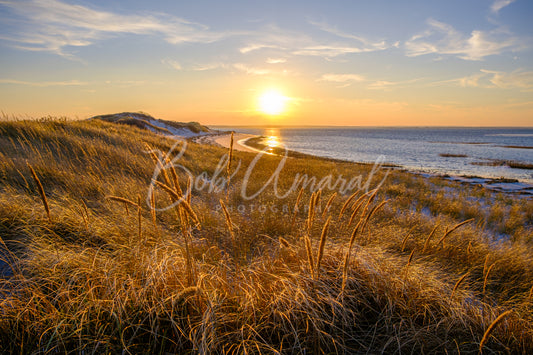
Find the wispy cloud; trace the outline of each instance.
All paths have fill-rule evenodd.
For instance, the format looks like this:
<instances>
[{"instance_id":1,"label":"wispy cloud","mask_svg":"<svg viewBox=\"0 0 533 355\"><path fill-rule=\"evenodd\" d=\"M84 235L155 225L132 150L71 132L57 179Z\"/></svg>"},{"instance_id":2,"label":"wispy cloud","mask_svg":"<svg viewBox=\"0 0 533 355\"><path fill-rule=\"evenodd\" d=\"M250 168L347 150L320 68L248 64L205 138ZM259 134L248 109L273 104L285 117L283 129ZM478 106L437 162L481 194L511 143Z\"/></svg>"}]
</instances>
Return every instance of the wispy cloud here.
<instances>
[{"instance_id":1,"label":"wispy cloud","mask_svg":"<svg viewBox=\"0 0 533 355\"><path fill-rule=\"evenodd\" d=\"M240 53L244 54L262 49L268 49L266 48L275 49L283 49L283 47L274 44L254 43L245 46L239 49Z\"/></svg>"},{"instance_id":2,"label":"wispy cloud","mask_svg":"<svg viewBox=\"0 0 533 355\"><path fill-rule=\"evenodd\" d=\"M484 73L492 77L490 78L490 82L497 87L502 88L509 88L532 89L533 87L533 71L523 71L519 70L508 73L499 71L480 70Z\"/></svg>"},{"instance_id":3,"label":"wispy cloud","mask_svg":"<svg viewBox=\"0 0 533 355\"><path fill-rule=\"evenodd\" d=\"M285 63L287 60L284 58L267 58L266 63L271 64L278 64Z\"/></svg>"},{"instance_id":4,"label":"wispy cloud","mask_svg":"<svg viewBox=\"0 0 533 355\"><path fill-rule=\"evenodd\" d=\"M341 83L352 82L362 82L366 80L363 76L355 74L324 74L320 79L321 81L325 81Z\"/></svg>"},{"instance_id":5,"label":"wispy cloud","mask_svg":"<svg viewBox=\"0 0 533 355\"><path fill-rule=\"evenodd\" d=\"M413 79L400 81L396 81L378 80L373 82L368 85L368 89L379 90L389 90L397 88L405 87L420 81L423 80L420 78L417 78Z\"/></svg>"},{"instance_id":6,"label":"wispy cloud","mask_svg":"<svg viewBox=\"0 0 533 355\"><path fill-rule=\"evenodd\" d=\"M495 0L491 6L491 12L496 14L503 8L509 5L515 1L516 0Z\"/></svg>"},{"instance_id":7,"label":"wispy cloud","mask_svg":"<svg viewBox=\"0 0 533 355\"><path fill-rule=\"evenodd\" d=\"M90 83L76 80L64 81L38 81L40 82L27 81L11 79L0 79L0 84L6 84L21 85L37 87L41 87L64 86L82 86L87 85Z\"/></svg>"},{"instance_id":8,"label":"wispy cloud","mask_svg":"<svg viewBox=\"0 0 533 355\"><path fill-rule=\"evenodd\" d=\"M310 46L298 49L292 52L296 55L311 56L316 56L330 58L335 57L346 54L360 53L372 51L373 50L356 47L343 46L331 45L319 45L315 46Z\"/></svg>"},{"instance_id":9,"label":"wispy cloud","mask_svg":"<svg viewBox=\"0 0 533 355\"><path fill-rule=\"evenodd\" d=\"M220 62L216 62L214 63L200 64L196 65L191 68L194 71L204 71L213 70L221 68L226 68L229 66L225 64Z\"/></svg>"},{"instance_id":10,"label":"wispy cloud","mask_svg":"<svg viewBox=\"0 0 533 355\"><path fill-rule=\"evenodd\" d=\"M503 31L496 30L487 32L488 31L473 30L470 35L466 36L455 29L451 25L431 19L427 21L429 29L420 34L415 35L409 40L405 44L408 56L419 56L433 53L440 54L448 54L455 55L462 59L469 60L481 60L487 56L500 54L505 51L523 49L526 44L510 34Z\"/></svg>"},{"instance_id":11,"label":"wispy cloud","mask_svg":"<svg viewBox=\"0 0 533 355\"><path fill-rule=\"evenodd\" d=\"M161 62L164 64L169 66L177 70L182 70L182 67L180 63L174 60L170 59L163 59Z\"/></svg>"},{"instance_id":12,"label":"wispy cloud","mask_svg":"<svg viewBox=\"0 0 533 355\"><path fill-rule=\"evenodd\" d=\"M385 50L390 47L383 41L373 42L363 37L345 32L323 22L309 21L310 24L322 31L334 36L335 40L320 41L316 40L312 40L305 44L298 46L293 49L292 54L303 56L318 56L327 59L333 58L347 54L353 54Z\"/></svg>"},{"instance_id":13,"label":"wispy cloud","mask_svg":"<svg viewBox=\"0 0 533 355\"><path fill-rule=\"evenodd\" d=\"M87 46L99 40L124 34L151 35L160 35L168 42L174 44L185 42L201 42L206 43L216 41L228 35L227 33L219 33L211 31L207 26L176 17L158 13L152 14L137 14L125 15L99 10L85 6L69 4L58 0L0 0L0 5L9 8L11 12L20 19L21 29L3 35L2 39L11 41L15 47L26 50L37 51L49 51L67 57L72 56L65 48Z\"/></svg>"},{"instance_id":14,"label":"wispy cloud","mask_svg":"<svg viewBox=\"0 0 533 355\"><path fill-rule=\"evenodd\" d=\"M315 56L331 59L343 55L370 52L383 50L391 47L384 41L372 41L360 36L347 33L337 29L325 23L319 22L309 21L309 24L325 33L320 40L302 33L289 31L280 28L274 25L267 26L267 27L249 34L253 39L247 45L240 48L238 52L245 54L256 51L267 49L281 51L282 55Z\"/></svg>"},{"instance_id":15,"label":"wispy cloud","mask_svg":"<svg viewBox=\"0 0 533 355\"><path fill-rule=\"evenodd\" d=\"M368 51L383 50L389 47L385 41L372 41L362 36L348 33L341 30L325 22L309 21L310 24L314 26L323 31L338 37L342 38L356 41L363 45L362 51Z\"/></svg>"},{"instance_id":16,"label":"wispy cloud","mask_svg":"<svg viewBox=\"0 0 533 355\"><path fill-rule=\"evenodd\" d=\"M267 69L257 68L249 66L245 64L239 63L237 63L233 65L234 68L244 72L247 74L254 75L267 75L271 73L271 71Z\"/></svg>"},{"instance_id":17,"label":"wispy cloud","mask_svg":"<svg viewBox=\"0 0 533 355\"><path fill-rule=\"evenodd\" d=\"M390 90L409 86L417 82L421 82L424 78L417 78L406 80L399 81L379 80L371 79L361 75L357 74L323 74L318 81L323 81L346 84L338 87L341 88L349 86L353 83L364 83L368 89L375 90Z\"/></svg>"},{"instance_id":18,"label":"wispy cloud","mask_svg":"<svg viewBox=\"0 0 533 355\"><path fill-rule=\"evenodd\" d=\"M463 87L487 88L489 89L493 88L508 89L520 89L526 91L531 91L533 88L533 71L516 70L511 72L495 71L491 70L481 69L479 73L459 78L440 82L443 83L455 83Z\"/></svg>"}]
</instances>

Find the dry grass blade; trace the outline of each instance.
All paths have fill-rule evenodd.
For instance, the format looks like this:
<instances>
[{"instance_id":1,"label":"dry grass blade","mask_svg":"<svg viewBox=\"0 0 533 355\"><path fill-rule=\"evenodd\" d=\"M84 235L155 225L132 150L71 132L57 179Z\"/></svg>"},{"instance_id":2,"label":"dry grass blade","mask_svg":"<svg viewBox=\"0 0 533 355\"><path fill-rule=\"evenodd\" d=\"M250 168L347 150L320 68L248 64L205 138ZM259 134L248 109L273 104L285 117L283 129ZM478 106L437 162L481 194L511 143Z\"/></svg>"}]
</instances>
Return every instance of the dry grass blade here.
<instances>
[{"instance_id":1,"label":"dry grass blade","mask_svg":"<svg viewBox=\"0 0 533 355\"><path fill-rule=\"evenodd\" d=\"M350 195L350 196L343 205L339 213L338 218L339 219L341 218L344 212L347 208L351 201L356 197L359 192L359 190Z\"/></svg>"},{"instance_id":2,"label":"dry grass blade","mask_svg":"<svg viewBox=\"0 0 533 355\"><path fill-rule=\"evenodd\" d=\"M470 240L467 248L467 253L468 255L472 253L472 243Z\"/></svg>"},{"instance_id":3,"label":"dry grass blade","mask_svg":"<svg viewBox=\"0 0 533 355\"><path fill-rule=\"evenodd\" d=\"M401 252L404 252L406 244L406 243L408 239L411 235L412 231L416 228L414 227L412 227L408 232L402 241L401 246Z\"/></svg>"},{"instance_id":4,"label":"dry grass blade","mask_svg":"<svg viewBox=\"0 0 533 355\"><path fill-rule=\"evenodd\" d=\"M197 229L201 227L199 220L196 214L186 199L183 199L183 197L179 197L179 195L170 187L158 181L155 181L156 184L164 190L170 195L174 202L178 202L180 203L176 206L179 208L179 207L183 208L188 216L188 217L192 219L196 225Z\"/></svg>"},{"instance_id":5,"label":"dry grass blade","mask_svg":"<svg viewBox=\"0 0 533 355\"><path fill-rule=\"evenodd\" d=\"M365 220L360 219L358 223L355 227L353 231L352 232L349 242L349 252L352 247L356 237L358 234L360 227L364 221Z\"/></svg>"},{"instance_id":6,"label":"dry grass blade","mask_svg":"<svg viewBox=\"0 0 533 355\"><path fill-rule=\"evenodd\" d=\"M156 180L154 180L155 184L160 187L168 193L173 201L183 201L183 197L179 196L177 192L170 187L170 185L168 185Z\"/></svg>"},{"instance_id":7,"label":"dry grass blade","mask_svg":"<svg viewBox=\"0 0 533 355\"><path fill-rule=\"evenodd\" d=\"M408 261L406 265L406 267L409 267L412 261L412 260L415 250L413 249L409 256Z\"/></svg>"},{"instance_id":8,"label":"dry grass blade","mask_svg":"<svg viewBox=\"0 0 533 355\"><path fill-rule=\"evenodd\" d=\"M142 240L142 215L141 202L141 198L139 195L137 199L138 217L138 241L141 242Z\"/></svg>"},{"instance_id":9,"label":"dry grass blade","mask_svg":"<svg viewBox=\"0 0 533 355\"><path fill-rule=\"evenodd\" d=\"M331 195L326 204L322 214L322 218L324 218L328 211L336 196L337 196L337 192L336 192Z\"/></svg>"},{"instance_id":10,"label":"dry grass blade","mask_svg":"<svg viewBox=\"0 0 533 355\"><path fill-rule=\"evenodd\" d=\"M321 195L322 191L320 188L317 192L316 190L315 199L315 203L314 201L315 209L314 213L316 214L317 206L319 209Z\"/></svg>"},{"instance_id":11,"label":"dry grass blade","mask_svg":"<svg viewBox=\"0 0 533 355\"><path fill-rule=\"evenodd\" d=\"M439 224L436 224L429 235L428 236L425 241L422 252L423 254L426 251L429 245L430 240L435 233L437 229L439 226Z\"/></svg>"},{"instance_id":12,"label":"dry grass blade","mask_svg":"<svg viewBox=\"0 0 533 355\"><path fill-rule=\"evenodd\" d=\"M155 193L154 189L151 190L150 199L150 210L152 221L154 228L158 227L157 226L156 206L155 201Z\"/></svg>"},{"instance_id":13,"label":"dry grass blade","mask_svg":"<svg viewBox=\"0 0 533 355\"><path fill-rule=\"evenodd\" d=\"M440 239L437 243L436 246L439 246L444 240L444 239L454 231L460 227L474 220L474 218L473 218L466 220L456 225L450 229L446 231L444 235Z\"/></svg>"},{"instance_id":14,"label":"dry grass blade","mask_svg":"<svg viewBox=\"0 0 533 355\"><path fill-rule=\"evenodd\" d=\"M311 231L313 223L314 215L315 215L314 211L315 209L316 197L315 199L316 192L313 192L310 198L309 205L308 216L307 223L308 235L311 235Z\"/></svg>"},{"instance_id":15,"label":"dry grass blade","mask_svg":"<svg viewBox=\"0 0 533 355\"><path fill-rule=\"evenodd\" d=\"M190 176L188 176L187 182L186 193L187 195L186 199L188 204L191 205L192 193L192 177Z\"/></svg>"},{"instance_id":16,"label":"dry grass blade","mask_svg":"<svg viewBox=\"0 0 533 355\"><path fill-rule=\"evenodd\" d=\"M282 237L279 237L278 239L281 246L285 247L286 248L290 248L290 244L287 240Z\"/></svg>"},{"instance_id":17,"label":"dry grass blade","mask_svg":"<svg viewBox=\"0 0 533 355\"><path fill-rule=\"evenodd\" d=\"M306 251L308 259L309 266L311 271L311 275L313 278L315 277L314 260L313 256L312 247L311 241L308 235L305 235L304 239L305 243Z\"/></svg>"},{"instance_id":18,"label":"dry grass blade","mask_svg":"<svg viewBox=\"0 0 533 355\"><path fill-rule=\"evenodd\" d=\"M116 196L106 196L106 200L107 199L114 201L123 203L126 205L130 205L137 208L138 206L139 208L139 204L128 199Z\"/></svg>"},{"instance_id":19,"label":"dry grass blade","mask_svg":"<svg viewBox=\"0 0 533 355\"><path fill-rule=\"evenodd\" d=\"M331 217L332 216L329 216L323 227L321 234L317 256L316 267L315 266L316 274L317 279L319 276L320 268L320 264L323 257L325 245L329 228Z\"/></svg>"},{"instance_id":20,"label":"dry grass blade","mask_svg":"<svg viewBox=\"0 0 533 355\"><path fill-rule=\"evenodd\" d=\"M195 227L199 229L201 229L201 225L199 220L196 214L189 203L185 200L182 200L179 205L185 211L189 218L191 218L195 224Z\"/></svg>"},{"instance_id":21,"label":"dry grass blade","mask_svg":"<svg viewBox=\"0 0 533 355\"><path fill-rule=\"evenodd\" d=\"M468 276L469 272L467 272L457 281L453 289L451 294L450 299L452 299L456 291L460 285L466 278Z\"/></svg>"},{"instance_id":22,"label":"dry grass blade","mask_svg":"<svg viewBox=\"0 0 533 355\"><path fill-rule=\"evenodd\" d=\"M508 310L499 315L490 325L485 332L482 339L480 343L479 350L481 354L486 343L489 339L492 333L498 324L502 321L514 311L512 310Z\"/></svg>"},{"instance_id":23,"label":"dry grass blade","mask_svg":"<svg viewBox=\"0 0 533 355\"><path fill-rule=\"evenodd\" d=\"M483 285L483 294L485 294L486 287L488 279L489 274L491 270L492 270L496 263L495 261L494 263L490 265L485 274Z\"/></svg>"},{"instance_id":24,"label":"dry grass blade","mask_svg":"<svg viewBox=\"0 0 533 355\"><path fill-rule=\"evenodd\" d=\"M233 152L234 136L234 132L232 131L231 133L229 151L228 156L228 160L226 169L227 177L227 184L226 189L227 187L226 194L230 193L229 192L229 188L231 176L231 164L233 157Z\"/></svg>"},{"instance_id":25,"label":"dry grass blade","mask_svg":"<svg viewBox=\"0 0 533 355\"><path fill-rule=\"evenodd\" d=\"M373 190L372 191L371 189L372 193L368 199L363 211L363 216L367 211L368 209L370 204L372 203L376 196L378 191L378 188L377 188Z\"/></svg>"},{"instance_id":26,"label":"dry grass blade","mask_svg":"<svg viewBox=\"0 0 533 355\"><path fill-rule=\"evenodd\" d=\"M170 160L167 157L166 163L168 167L169 165L175 191L180 197L183 196L183 192L182 191L179 183L179 179L174 167Z\"/></svg>"},{"instance_id":27,"label":"dry grass blade","mask_svg":"<svg viewBox=\"0 0 533 355\"><path fill-rule=\"evenodd\" d=\"M159 157L151 147L147 144L145 144L146 147L152 158L157 165L159 169L163 176L164 182L169 186L171 185L171 181L169 177L165 168L165 166Z\"/></svg>"},{"instance_id":28,"label":"dry grass blade","mask_svg":"<svg viewBox=\"0 0 533 355\"><path fill-rule=\"evenodd\" d=\"M82 199L81 202L82 210L80 210L80 214L82 217L86 231L90 230L89 229L88 224L89 226L89 220L88 222L89 216L89 215L87 207L84 201Z\"/></svg>"},{"instance_id":29,"label":"dry grass blade","mask_svg":"<svg viewBox=\"0 0 533 355\"><path fill-rule=\"evenodd\" d=\"M226 225L230 233L230 234L233 244L235 244L235 236L234 232L233 225L230 215L227 209L225 204L224 204L223 200L219 200L220 203L224 213Z\"/></svg>"},{"instance_id":30,"label":"dry grass blade","mask_svg":"<svg viewBox=\"0 0 533 355\"><path fill-rule=\"evenodd\" d=\"M30 164L27 164L27 165L36 184L44 207L48 218L49 222L51 222L51 218L49 206L46 195L44 191L44 189L38 177L33 168Z\"/></svg>"},{"instance_id":31,"label":"dry grass blade","mask_svg":"<svg viewBox=\"0 0 533 355\"><path fill-rule=\"evenodd\" d=\"M344 291L346 285L348 268L350 255L351 255L351 250L353 246L353 244L358 233L359 228L363 222L361 218L358 223L354 229L351 235L347 252L346 253L343 266L343 272L342 291L340 292Z\"/></svg>"},{"instance_id":32,"label":"dry grass blade","mask_svg":"<svg viewBox=\"0 0 533 355\"><path fill-rule=\"evenodd\" d=\"M485 259L483 270L483 274L481 275L485 275L487 270L487 268L489 264L489 262L488 264L490 256L488 253Z\"/></svg>"},{"instance_id":33,"label":"dry grass blade","mask_svg":"<svg viewBox=\"0 0 533 355\"><path fill-rule=\"evenodd\" d=\"M363 234L368 223L372 216L381 208L390 201L388 200L384 200L386 201L382 201L379 205L374 206L365 219L361 229L361 234Z\"/></svg>"},{"instance_id":34,"label":"dry grass blade","mask_svg":"<svg viewBox=\"0 0 533 355\"><path fill-rule=\"evenodd\" d=\"M294 206L293 214L291 222L290 230L292 231L292 230L294 226L298 210L298 207L301 199L303 195L304 189L303 187L302 187L299 192Z\"/></svg>"},{"instance_id":35,"label":"dry grass blade","mask_svg":"<svg viewBox=\"0 0 533 355\"><path fill-rule=\"evenodd\" d=\"M409 271L409 267L411 264L415 251L415 249L413 249L409 256L407 263L405 267L404 282L406 282Z\"/></svg>"},{"instance_id":36,"label":"dry grass blade","mask_svg":"<svg viewBox=\"0 0 533 355\"><path fill-rule=\"evenodd\" d=\"M368 193L366 193L361 196L358 199L354 204L354 208L349 220L348 225L349 226L352 224L355 217L362 206L364 197L368 195Z\"/></svg>"}]
</instances>

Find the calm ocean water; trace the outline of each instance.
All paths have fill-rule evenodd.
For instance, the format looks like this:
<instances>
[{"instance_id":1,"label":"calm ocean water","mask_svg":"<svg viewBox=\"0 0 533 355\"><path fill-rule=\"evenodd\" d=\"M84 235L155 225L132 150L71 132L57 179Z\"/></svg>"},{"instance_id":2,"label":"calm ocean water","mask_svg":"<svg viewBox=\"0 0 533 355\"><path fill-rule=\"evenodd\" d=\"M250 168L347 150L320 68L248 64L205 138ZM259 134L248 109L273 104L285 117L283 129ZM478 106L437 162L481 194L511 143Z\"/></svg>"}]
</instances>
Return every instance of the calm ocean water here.
<instances>
[{"instance_id":1,"label":"calm ocean water","mask_svg":"<svg viewBox=\"0 0 533 355\"><path fill-rule=\"evenodd\" d=\"M336 158L359 162L374 162L380 156L384 156L385 161L411 170L452 175L471 175L494 178L504 177L516 179L524 182L533 183L533 169L512 168L507 165L500 165L504 160L525 164L533 164L533 128L362 128L351 127L319 128L280 128L216 127L225 130L231 129L238 132L265 136L270 144L283 144L289 149L319 156Z\"/></svg>"}]
</instances>

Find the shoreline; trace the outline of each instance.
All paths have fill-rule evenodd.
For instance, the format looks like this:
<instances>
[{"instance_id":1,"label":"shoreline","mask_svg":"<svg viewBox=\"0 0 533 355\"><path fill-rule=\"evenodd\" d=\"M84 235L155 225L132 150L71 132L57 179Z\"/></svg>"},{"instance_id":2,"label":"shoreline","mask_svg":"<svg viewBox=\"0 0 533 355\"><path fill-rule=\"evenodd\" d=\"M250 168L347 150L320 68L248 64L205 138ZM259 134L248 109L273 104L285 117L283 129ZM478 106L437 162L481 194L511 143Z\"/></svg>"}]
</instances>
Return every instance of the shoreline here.
<instances>
[{"instance_id":1,"label":"shoreline","mask_svg":"<svg viewBox=\"0 0 533 355\"><path fill-rule=\"evenodd\" d=\"M454 181L463 184L476 185L480 185L487 189L492 191L524 196L533 196L533 184L513 179L501 177L500 178L476 176L459 175L455 175L444 173L429 172L421 170L417 170L398 165L385 163L381 166L399 170L408 173L428 178L437 177L449 181ZM263 151L268 146L261 143L263 136L234 132L234 143L233 150L258 153ZM214 144L228 149L230 145L230 136L231 132L220 132L216 134L199 137L196 141L203 144ZM287 156L295 158L308 158L323 159L342 163L363 164L373 164L368 162L360 162L319 156L287 149ZM279 147L271 147L264 153L272 155L277 155L281 156L285 150Z\"/></svg>"},{"instance_id":2,"label":"shoreline","mask_svg":"<svg viewBox=\"0 0 533 355\"><path fill-rule=\"evenodd\" d=\"M196 143L213 145L218 146L229 149L231 137L231 132L218 132L213 134L196 137L193 139ZM238 151L251 152L257 153L258 151L246 145L245 141L256 136L254 135L234 132L234 142L233 149Z\"/></svg>"}]
</instances>

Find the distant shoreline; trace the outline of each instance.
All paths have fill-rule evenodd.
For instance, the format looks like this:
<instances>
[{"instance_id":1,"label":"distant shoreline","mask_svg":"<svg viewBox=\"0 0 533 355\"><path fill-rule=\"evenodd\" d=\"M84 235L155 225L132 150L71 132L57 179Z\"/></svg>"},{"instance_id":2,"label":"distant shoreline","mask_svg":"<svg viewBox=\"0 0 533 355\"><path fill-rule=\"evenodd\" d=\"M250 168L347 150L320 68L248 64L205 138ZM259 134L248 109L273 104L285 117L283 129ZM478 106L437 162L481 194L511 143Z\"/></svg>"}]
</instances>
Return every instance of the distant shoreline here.
<instances>
[{"instance_id":1,"label":"distant shoreline","mask_svg":"<svg viewBox=\"0 0 533 355\"><path fill-rule=\"evenodd\" d=\"M383 164L382 166L399 170L428 178L435 177L457 182L472 185L481 185L489 190L526 196L533 196L533 184L513 179L476 176L465 176L428 172L421 170L419 171L402 166L393 164ZM262 152L273 155L281 155L285 154L285 149L278 147L269 147L260 141L265 137L263 136L235 132L234 135L234 144L233 149L240 151L251 152L257 153ZM214 135L205 136L198 140L199 143L216 144L225 148L229 148L230 144L230 136L231 132L221 132ZM368 162L362 162L325 157L300 152L292 150L287 150L288 157L297 158L309 158L322 159L341 163L364 164L372 164Z\"/></svg>"}]
</instances>

